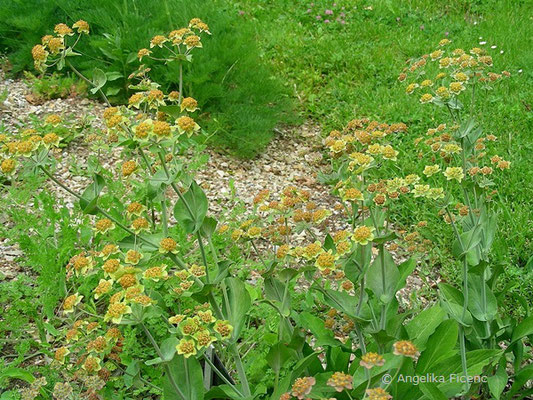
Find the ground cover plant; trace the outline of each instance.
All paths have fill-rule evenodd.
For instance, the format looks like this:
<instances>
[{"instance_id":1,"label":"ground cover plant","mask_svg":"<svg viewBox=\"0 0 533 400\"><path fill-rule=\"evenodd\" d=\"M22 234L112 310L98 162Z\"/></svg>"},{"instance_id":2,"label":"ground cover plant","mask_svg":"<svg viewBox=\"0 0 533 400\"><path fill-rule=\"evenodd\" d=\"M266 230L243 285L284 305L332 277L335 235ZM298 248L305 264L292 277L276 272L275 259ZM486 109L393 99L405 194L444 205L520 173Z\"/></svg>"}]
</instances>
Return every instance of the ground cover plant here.
<instances>
[{"instance_id":1,"label":"ground cover plant","mask_svg":"<svg viewBox=\"0 0 533 400\"><path fill-rule=\"evenodd\" d=\"M499 65L494 50L476 45L462 48L451 38L438 38L400 65L391 79L397 84L413 115L428 115L425 119L347 117L325 122L323 146L325 165L319 179L328 186L333 200L328 202L294 182L279 191L261 190L248 202L233 198L220 213L213 213L200 177L207 161L205 139L213 133L201 124L202 100L188 95L191 82L183 72L202 59L196 56L210 46L216 31L200 18L193 18L184 25L158 32L138 48L128 76L128 105L112 105L105 86L112 77L101 67L86 74L71 60L82 59L77 47L91 37L92 25L83 20L56 24L31 50L35 68L43 74L69 68L106 105L101 128L90 121L78 126L55 114L35 118L28 126L2 129L0 165L6 196L3 235L19 243L36 278L37 290L31 289L32 276L2 284L0 302L6 307L0 375L1 399L58 398L261 399L515 399L531 396L533 320L527 281L509 298L510 290L518 285L506 271L497 243L505 229L504 198L499 197L500 184L515 169L515 161L498 146L503 137L484 121L482 105L491 94L506 87L516 77ZM358 18L354 10L374 11L372 7L319 2L309 5L299 22L332 35ZM447 276L428 289L422 304L408 282L434 263L439 251ZM178 72L177 90L168 91L157 79L165 69ZM68 156L69 147L82 140L90 151L85 163ZM75 202L68 208L57 197L58 189ZM109 169L105 160L112 154L119 154L120 162ZM65 179L59 172L66 165L77 179ZM24 338L24 326L36 327L37 335ZM41 357L44 366L27 365L35 357ZM325 8L319 19L307 14ZM324 22L322 16L334 15L339 20ZM520 304L511 315L508 304ZM79 191L78 179L88 184Z\"/></svg>"}]
</instances>

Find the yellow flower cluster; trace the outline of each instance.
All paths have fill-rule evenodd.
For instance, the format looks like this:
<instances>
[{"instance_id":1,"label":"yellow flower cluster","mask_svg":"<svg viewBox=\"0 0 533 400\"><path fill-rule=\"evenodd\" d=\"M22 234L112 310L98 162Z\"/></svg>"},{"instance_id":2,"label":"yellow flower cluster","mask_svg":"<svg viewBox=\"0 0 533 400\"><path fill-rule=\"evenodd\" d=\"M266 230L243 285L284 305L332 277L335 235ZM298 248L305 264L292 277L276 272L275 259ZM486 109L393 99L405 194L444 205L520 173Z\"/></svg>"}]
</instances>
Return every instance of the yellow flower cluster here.
<instances>
[{"instance_id":1,"label":"yellow flower cluster","mask_svg":"<svg viewBox=\"0 0 533 400\"><path fill-rule=\"evenodd\" d=\"M199 351L209 346L214 342L220 340L228 340L231 336L234 328L225 320L221 320L214 317L208 303L195 306L194 310L189 310L186 313L173 316L168 319L169 323L177 326L177 331L182 336L176 347L177 353L182 355L186 358L195 355Z\"/></svg>"},{"instance_id":2,"label":"yellow flower cluster","mask_svg":"<svg viewBox=\"0 0 533 400\"><path fill-rule=\"evenodd\" d=\"M492 57L488 55L485 49L473 48L468 52L460 48L453 49L450 45L451 41L447 39L442 39L438 49L417 59L411 60L397 79L402 82L409 82L406 87L406 94L412 94L417 91L422 92L419 99L422 104L435 102L439 104L445 104L453 100L457 104L455 98L461 94L469 86L473 87L478 84L489 89L492 83L510 75L507 71L496 73L489 70L493 65Z\"/></svg>"},{"instance_id":3,"label":"yellow flower cluster","mask_svg":"<svg viewBox=\"0 0 533 400\"><path fill-rule=\"evenodd\" d=\"M13 176L17 171L19 165L19 161L32 157L42 151L59 147L60 143L63 139L62 134L71 128L70 122L63 127L63 120L59 115L51 114L42 121L37 122L41 127L39 133L36 129L30 128L24 128L4 134L0 134L0 175Z\"/></svg>"},{"instance_id":4,"label":"yellow flower cluster","mask_svg":"<svg viewBox=\"0 0 533 400\"><path fill-rule=\"evenodd\" d=\"M42 71L48 66L46 63L50 55L53 56L57 56L64 52L68 49L66 42L67 37L74 35L74 29L76 29L79 35L84 34L88 34L90 29L88 23L82 19L73 24L72 28L63 23L57 24L54 28L54 33L58 36L48 35L42 36L41 43L34 46L31 51L32 57L34 61L34 65L37 70Z\"/></svg>"},{"instance_id":5,"label":"yellow flower cluster","mask_svg":"<svg viewBox=\"0 0 533 400\"><path fill-rule=\"evenodd\" d=\"M436 183L439 177L444 177L446 182L455 182L460 183L465 179L470 179L482 188L489 188L492 184L489 178L494 172L495 168L501 170L510 169L511 163L496 155L489 156L489 144L497 140L496 136L492 134L479 137L475 140L468 155L463 148L461 141L460 129L458 125L447 126L446 124L441 124L436 127L428 129L425 135L415 139L414 144L419 150L418 157L426 162L422 174ZM426 184L415 185L414 197L426 197L432 199L444 198L444 191L439 188L431 188Z\"/></svg>"},{"instance_id":6,"label":"yellow flower cluster","mask_svg":"<svg viewBox=\"0 0 533 400\"><path fill-rule=\"evenodd\" d=\"M198 18L194 18L189 22L188 27L173 30L166 35L157 35L152 38L149 45L150 49L146 48L140 49L137 54L137 56L140 62L145 57L151 57L152 51L151 49L158 48L166 50L168 54L168 61L171 61L175 59L189 59L191 50L195 48L203 48L199 34L204 33L211 34L208 25Z\"/></svg>"}]
</instances>

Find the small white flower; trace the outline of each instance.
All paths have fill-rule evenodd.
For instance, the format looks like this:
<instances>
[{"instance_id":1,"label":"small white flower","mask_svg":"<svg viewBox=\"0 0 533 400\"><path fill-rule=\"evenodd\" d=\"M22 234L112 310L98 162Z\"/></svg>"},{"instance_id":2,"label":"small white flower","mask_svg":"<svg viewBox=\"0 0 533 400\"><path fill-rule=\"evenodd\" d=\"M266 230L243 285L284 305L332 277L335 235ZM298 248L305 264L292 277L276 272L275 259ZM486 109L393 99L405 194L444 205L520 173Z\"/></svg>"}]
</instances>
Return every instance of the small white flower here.
<instances>
[{"instance_id":1,"label":"small white flower","mask_svg":"<svg viewBox=\"0 0 533 400\"><path fill-rule=\"evenodd\" d=\"M497 47L498 46L495 45L491 46L491 49L496 49Z\"/></svg>"},{"instance_id":2,"label":"small white flower","mask_svg":"<svg viewBox=\"0 0 533 400\"><path fill-rule=\"evenodd\" d=\"M484 41L479 42L480 45L484 45L488 42Z\"/></svg>"}]
</instances>

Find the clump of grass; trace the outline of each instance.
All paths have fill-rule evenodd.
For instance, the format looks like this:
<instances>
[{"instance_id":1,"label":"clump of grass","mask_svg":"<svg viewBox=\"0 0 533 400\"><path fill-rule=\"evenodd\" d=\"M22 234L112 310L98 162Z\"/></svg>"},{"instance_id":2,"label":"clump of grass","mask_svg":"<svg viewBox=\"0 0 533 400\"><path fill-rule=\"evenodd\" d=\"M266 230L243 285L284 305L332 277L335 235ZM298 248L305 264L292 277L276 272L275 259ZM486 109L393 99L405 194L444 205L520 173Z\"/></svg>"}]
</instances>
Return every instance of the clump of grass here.
<instances>
[{"instance_id":1,"label":"clump of grass","mask_svg":"<svg viewBox=\"0 0 533 400\"><path fill-rule=\"evenodd\" d=\"M262 150L273 136L273 129L277 124L295 120L291 114L292 104L287 87L276 77L254 39L257 35L254 23L238 13L227 0L218 0L210 2L195 0L185 2L174 0L159 0L148 2L108 2L101 0L90 0L82 4L62 0L52 3L40 0L30 5L22 2L1 3L0 8L0 18L6 22L0 29L0 48L6 48L14 73L33 68L30 43L38 43L43 35L50 33L48 28L60 19L70 23L82 18L91 25L91 39L80 45L80 51L88 56L82 61L73 56L71 62L79 62L79 69L91 77L94 67L103 68L108 72L108 83L105 88L106 94L113 103L123 103L132 93L128 87L127 76L140 65L135 54L157 32L170 30L189 21L194 16L200 16L212 27L213 39L192 67L184 71L188 84L184 89L184 95L202 98L202 125L211 132L211 142L241 157L252 157ZM153 75L165 90L174 90L179 80L178 70L166 69L154 65ZM150 18L150 26L144 23Z\"/></svg>"}]
</instances>

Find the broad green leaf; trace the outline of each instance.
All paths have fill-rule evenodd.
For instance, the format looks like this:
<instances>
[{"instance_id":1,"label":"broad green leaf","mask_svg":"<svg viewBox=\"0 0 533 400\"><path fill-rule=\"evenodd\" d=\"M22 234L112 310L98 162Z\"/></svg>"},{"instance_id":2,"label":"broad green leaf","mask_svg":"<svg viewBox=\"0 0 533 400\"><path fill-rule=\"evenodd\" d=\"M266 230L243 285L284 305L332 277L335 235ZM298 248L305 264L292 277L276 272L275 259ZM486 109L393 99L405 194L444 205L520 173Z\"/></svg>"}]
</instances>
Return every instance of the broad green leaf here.
<instances>
[{"instance_id":1,"label":"broad green leaf","mask_svg":"<svg viewBox=\"0 0 533 400\"><path fill-rule=\"evenodd\" d=\"M244 282L237 278L229 277L223 281L227 289L229 306L223 301L223 313L233 328L232 339L235 342L239 337L247 315L251 306L251 300L250 295L245 286Z\"/></svg>"},{"instance_id":2,"label":"broad green leaf","mask_svg":"<svg viewBox=\"0 0 533 400\"><path fill-rule=\"evenodd\" d=\"M80 207L82 211L86 214L96 214L97 204L98 197L105 186L105 180L100 174L95 174L94 181L83 192L79 201Z\"/></svg>"},{"instance_id":3,"label":"broad green leaf","mask_svg":"<svg viewBox=\"0 0 533 400\"><path fill-rule=\"evenodd\" d=\"M400 278L399 278L397 287L396 288L396 292L403 288L405 285L406 280L409 275L413 272L416 267L416 262L414 258L409 258L409 259L405 261L398 266L398 270L400 274Z\"/></svg>"},{"instance_id":4,"label":"broad green leaf","mask_svg":"<svg viewBox=\"0 0 533 400\"><path fill-rule=\"evenodd\" d=\"M166 186L171 183L171 178L168 177L164 169L160 169L150 177L147 183L147 195L149 199L154 199L165 190Z\"/></svg>"},{"instance_id":5,"label":"broad green leaf","mask_svg":"<svg viewBox=\"0 0 533 400\"><path fill-rule=\"evenodd\" d=\"M468 287L469 294L468 307L472 315L479 321L490 321L496 317L498 307L496 298L486 283L484 283L480 276L469 274ZM482 290L482 284L485 288L485 301L483 301Z\"/></svg>"},{"instance_id":6,"label":"broad green leaf","mask_svg":"<svg viewBox=\"0 0 533 400\"><path fill-rule=\"evenodd\" d=\"M193 181L190 186L188 191L176 202L174 209L174 215L176 219L183 227L187 233L195 233L202 225L208 209L208 201L206 195L198 184Z\"/></svg>"},{"instance_id":7,"label":"broad green leaf","mask_svg":"<svg viewBox=\"0 0 533 400\"><path fill-rule=\"evenodd\" d=\"M508 376L506 370L505 360L501 362L495 374L495 375L488 377L487 381L489 389L492 395L497 400L499 400L507 384L508 380Z\"/></svg>"},{"instance_id":8,"label":"broad green leaf","mask_svg":"<svg viewBox=\"0 0 533 400\"><path fill-rule=\"evenodd\" d=\"M353 319L357 320L358 322L365 323L370 321L362 318L356 314L358 302L358 297L353 296L346 292L341 292L334 290L330 289L326 289L322 291L324 298L324 302L333 308L344 313Z\"/></svg>"},{"instance_id":9,"label":"broad green leaf","mask_svg":"<svg viewBox=\"0 0 533 400\"><path fill-rule=\"evenodd\" d=\"M224 384L225 385L218 385L210 389L205 395L203 400L217 400L221 399L242 400L254 400L255 396L242 397L233 390L233 388L228 385Z\"/></svg>"},{"instance_id":10,"label":"broad green leaf","mask_svg":"<svg viewBox=\"0 0 533 400\"><path fill-rule=\"evenodd\" d=\"M423 311L407 323L405 327L408 333L410 340L414 342L420 349L424 349L426 342L430 336L441 323L444 319L446 315L445 311L437 305L435 305Z\"/></svg>"},{"instance_id":11,"label":"broad green leaf","mask_svg":"<svg viewBox=\"0 0 533 400\"><path fill-rule=\"evenodd\" d=\"M358 244L355 250L349 258L345 261L344 266L344 271L347 278L355 284L358 284L361 276L365 274L370 265L372 259L372 255L371 251L372 247L371 245L367 245L363 246Z\"/></svg>"},{"instance_id":12,"label":"broad green leaf","mask_svg":"<svg viewBox=\"0 0 533 400\"><path fill-rule=\"evenodd\" d=\"M123 376L124 383L127 388L131 387L136 379L139 377L140 368L140 364L136 359L128 364L127 369L126 367L126 372Z\"/></svg>"},{"instance_id":13,"label":"broad green leaf","mask_svg":"<svg viewBox=\"0 0 533 400\"><path fill-rule=\"evenodd\" d=\"M459 259L463 259L469 252L473 252L476 246L480 243L482 235L482 230L478 228L474 228L474 229L464 232L460 236L461 240L456 239L452 245L452 253L455 257ZM474 263L470 265L475 265Z\"/></svg>"},{"instance_id":14,"label":"broad green leaf","mask_svg":"<svg viewBox=\"0 0 533 400\"><path fill-rule=\"evenodd\" d=\"M93 72L92 82L94 87L89 90L94 94L104 86L107 81L107 77L105 73L105 72L98 68L95 68Z\"/></svg>"},{"instance_id":15,"label":"broad green leaf","mask_svg":"<svg viewBox=\"0 0 533 400\"><path fill-rule=\"evenodd\" d=\"M342 346L342 343L335 338L333 332L325 327L323 320L315 316L308 312L303 312L298 315L297 319L300 325L305 329L310 330L316 340L316 346Z\"/></svg>"},{"instance_id":16,"label":"broad green leaf","mask_svg":"<svg viewBox=\"0 0 533 400\"><path fill-rule=\"evenodd\" d=\"M445 283L442 283L438 285L440 292L448 301L459 305L463 305L464 299L463 294L456 288L450 285Z\"/></svg>"},{"instance_id":17,"label":"broad green leaf","mask_svg":"<svg viewBox=\"0 0 533 400\"><path fill-rule=\"evenodd\" d=\"M167 106L163 106L159 107L159 110L163 112L164 112L172 117L177 118L181 115L181 109L179 105L165 105Z\"/></svg>"},{"instance_id":18,"label":"broad green leaf","mask_svg":"<svg viewBox=\"0 0 533 400\"><path fill-rule=\"evenodd\" d=\"M106 75L107 81L113 81L119 79L123 77L123 76L124 75L117 71L109 71L111 72L107 72Z\"/></svg>"},{"instance_id":19,"label":"broad green leaf","mask_svg":"<svg viewBox=\"0 0 533 400\"><path fill-rule=\"evenodd\" d=\"M450 302L446 299L441 296L441 303L444 309L447 311L451 318L452 318L464 326L471 326L473 322L473 319L471 314L468 310L464 310L463 306L461 306L455 303Z\"/></svg>"},{"instance_id":20,"label":"broad green leaf","mask_svg":"<svg viewBox=\"0 0 533 400\"><path fill-rule=\"evenodd\" d=\"M277 388L273 393L270 400L279 400L280 396L284 393L288 391L293 382L296 378L300 377L303 372L314 363L318 361L320 363L318 356L317 357L318 352L314 352L299 360L291 369L291 373L286 376L279 384Z\"/></svg>"},{"instance_id":21,"label":"broad green leaf","mask_svg":"<svg viewBox=\"0 0 533 400\"><path fill-rule=\"evenodd\" d=\"M273 277L267 277L264 282L264 286L265 298L276 303L281 312L284 317L288 317L290 314L290 294L284 283Z\"/></svg>"},{"instance_id":22,"label":"broad green leaf","mask_svg":"<svg viewBox=\"0 0 533 400\"><path fill-rule=\"evenodd\" d=\"M210 217L206 217L203 222L201 228L201 232L202 236L206 238L210 238L215 231L216 229L217 224L217 220L214 218Z\"/></svg>"},{"instance_id":23,"label":"broad green leaf","mask_svg":"<svg viewBox=\"0 0 533 400\"><path fill-rule=\"evenodd\" d=\"M520 323L517 325L513 332L511 342L513 343L517 341L526 336L532 335L533 333L533 315L526 318Z\"/></svg>"},{"instance_id":24,"label":"broad green leaf","mask_svg":"<svg viewBox=\"0 0 533 400\"><path fill-rule=\"evenodd\" d=\"M466 353L468 376L480 375L485 367L501 356L502 352L501 350L491 349L478 349ZM461 357L459 354L443 360L433 367L432 368L432 372L436 375L448 376L453 375L457 375L462 374Z\"/></svg>"},{"instance_id":25,"label":"broad green leaf","mask_svg":"<svg viewBox=\"0 0 533 400\"><path fill-rule=\"evenodd\" d=\"M435 383L429 382L424 382L419 384L420 389L428 399L433 400L447 400L448 398L437 386Z\"/></svg>"},{"instance_id":26,"label":"broad green leaf","mask_svg":"<svg viewBox=\"0 0 533 400\"><path fill-rule=\"evenodd\" d=\"M367 374L369 374L371 378L373 378L385 373L385 372L390 373L389 371L398 369L402 362L402 357L395 356L391 353L382 354L386 363L382 366L373 367L372 369L368 370L360 365L358 360L351 365L356 367L353 373L353 383L354 389L360 389L364 388L367 384Z\"/></svg>"},{"instance_id":27,"label":"broad green leaf","mask_svg":"<svg viewBox=\"0 0 533 400\"><path fill-rule=\"evenodd\" d=\"M451 317L463 325L468 326L472 325L473 321L472 316L468 310L464 313L463 307L463 303L464 299L463 295L459 290L448 284L439 284L439 288L440 290L439 295L441 302L442 306L448 313Z\"/></svg>"},{"instance_id":28,"label":"broad green leaf","mask_svg":"<svg viewBox=\"0 0 533 400\"><path fill-rule=\"evenodd\" d=\"M0 380L4 378L17 379L22 380L26 382L31 383L35 380L35 377L29 372L21 368L12 367L8 367L0 371Z\"/></svg>"},{"instance_id":29,"label":"broad green leaf","mask_svg":"<svg viewBox=\"0 0 533 400\"><path fill-rule=\"evenodd\" d=\"M533 364L529 364L516 373L514 377L514 381L509 392L505 394L509 399L513 398L513 395L519 392L528 381L532 379L533 375Z\"/></svg>"},{"instance_id":30,"label":"broad green leaf","mask_svg":"<svg viewBox=\"0 0 533 400\"><path fill-rule=\"evenodd\" d=\"M443 359L448 358L456 354L455 346L456 346L458 335L458 326L455 320L449 319L442 322L435 331L428 339L425 350L421 354L418 360L416 368L417 373L424 374L422 373L431 372L431 367L439 362Z\"/></svg>"},{"instance_id":31,"label":"broad green leaf","mask_svg":"<svg viewBox=\"0 0 533 400\"><path fill-rule=\"evenodd\" d=\"M275 373L278 373L286 362L288 360L295 354L294 350L290 349L287 344L282 342L278 342L278 343L270 347L270 349L266 356L266 359L269 365Z\"/></svg>"},{"instance_id":32,"label":"broad green leaf","mask_svg":"<svg viewBox=\"0 0 533 400\"><path fill-rule=\"evenodd\" d=\"M161 344L160 349L163 356L163 361L168 361L172 360L173 357L176 352L176 346L178 345L179 341L176 337L172 336L163 341Z\"/></svg>"},{"instance_id":33,"label":"broad green leaf","mask_svg":"<svg viewBox=\"0 0 533 400\"><path fill-rule=\"evenodd\" d=\"M185 358L180 355L176 355L168 364L170 375L166 373L163 379L163 400L178 400L182 397L180 397L172 382L177 385L187 400L204 400L204 395L203 376L202 369L197 359L193 357Z\"/></svg>"},{"instance_id":34,"label":"broad green leaf","mask_svg":"<svg viewBox=\"0 0 533 400\"><path fill-rule=\"evenodd\" d=\"M382 249L366 273L366 281L368 286L379 300L384 303L390 303L393 299L395 295L397 286L400 279L400 273L390 253L386 250Z\"/></svg>"}]
</instances>

